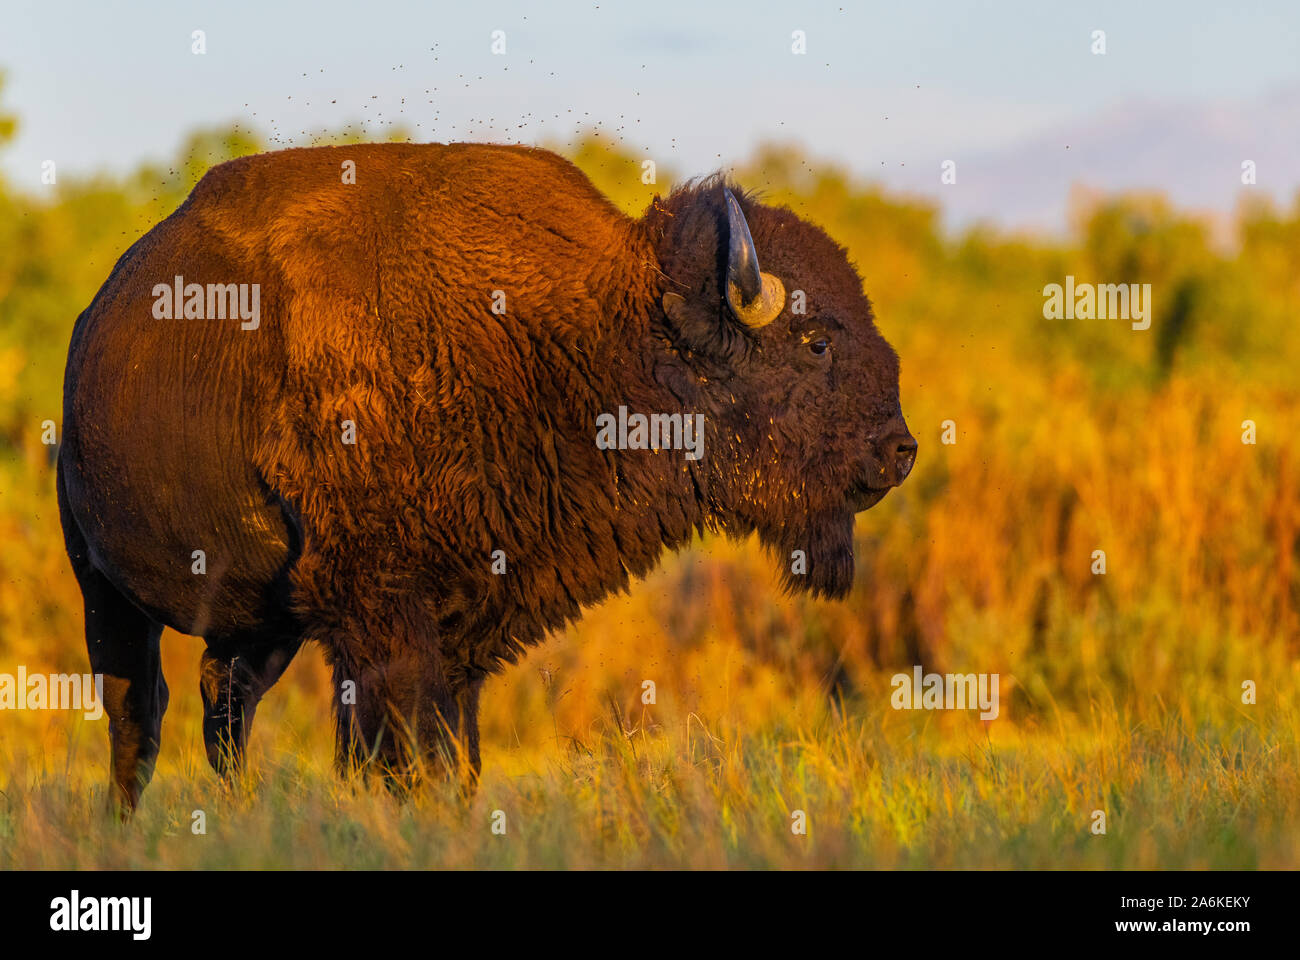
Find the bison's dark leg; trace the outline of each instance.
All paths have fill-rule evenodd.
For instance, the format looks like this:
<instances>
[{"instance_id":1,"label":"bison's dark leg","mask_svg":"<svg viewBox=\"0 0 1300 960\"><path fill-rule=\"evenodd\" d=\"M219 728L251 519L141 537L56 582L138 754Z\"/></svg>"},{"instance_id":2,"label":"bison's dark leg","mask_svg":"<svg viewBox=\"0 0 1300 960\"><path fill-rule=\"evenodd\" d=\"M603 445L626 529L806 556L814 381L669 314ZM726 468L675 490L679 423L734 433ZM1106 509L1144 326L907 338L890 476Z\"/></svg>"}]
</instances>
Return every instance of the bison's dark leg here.
<instances>
[{"instance_id":1,"label":"bison's dark leg","mask_svg":"<svg viewBox=\"0 0 1300 960\"><path fill-rule=\"evenodd\" d=\"M345 772L359 765L368 771L375 769L398 784L413 782L427 768L446 770L453 764L456 751L454 740L458 726L458 703L448 684L440 653L429 630L397 613L391 621L357 641L346 643L335 649L333 656L336 687L337 761Z\"/></svg>"},{"instance_id":2,"label":"bison's dark leg","mask_svg":"<svg viewBox=\"0 0 1300 960\"><path fill-rule=\"evenodd\" d=\"M161 722L168 703L168 690L161 669L159 642L163 626L144 614L90 563L85 541L68 508L60 482L60 508L68 553L83 596L86 640L92 671L103 678L103 708L108 715L111 750L110 794L113 805L120 815L130 814L138 802L141 792L151 779L159 750Z\"/></svg>"},{"instance_id":3,"label":"bison's dark leg","mask_svg":"<svg viewBox=\"0 0 1300 960\"><path fill-rule=\"evenodd\" d=\"M481 763L479 749L479 729L478 724L479 696L484 680L480 675L470 679L456 691L459 724L458 735L459 755L462 771L462 779L468 791L472 793L476 787L481 770Z\"/></svg>"},{"instance_id":4,"label":"bison's dark leg","mask_svg":"<svg viewBox=\"0 0 1300 960\"><path fill-rule=\"evenodd\" d=\"M204 707L203 735L209 762L220 776L228 777L241 767L248 736L258 703L267 690L280 678L301 645L300 637L239 636L231 638L208 637L200 671L200 686Z\"/></svg>"},{"instance_id":5,"label":"bison's dark leg","mask_svg":"<svg viewBox=\"0 0 1300 960\"><path fill-rule=\"evenodd\" d=\"M78 574L84 601L87 644L92 671L103 676L104 708L108 715L111 746L111 778L114 789L113 801L120 813L133 811L145 786L151 781L160 745L161 723L170 698L161 668L160 649L162 626L144 615L95 570Z\"/></svg>"}]
</instances>

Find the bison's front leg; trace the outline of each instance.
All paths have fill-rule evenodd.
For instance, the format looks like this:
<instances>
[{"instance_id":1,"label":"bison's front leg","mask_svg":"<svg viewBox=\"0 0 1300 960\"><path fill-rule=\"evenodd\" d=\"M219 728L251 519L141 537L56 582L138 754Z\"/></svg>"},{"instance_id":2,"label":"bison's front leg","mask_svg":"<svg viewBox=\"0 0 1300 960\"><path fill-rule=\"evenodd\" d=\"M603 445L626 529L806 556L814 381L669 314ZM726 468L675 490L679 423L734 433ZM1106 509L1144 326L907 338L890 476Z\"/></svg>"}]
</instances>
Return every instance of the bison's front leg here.
<instances>
[{"instance_id":1,"label":"bison's front leg","mask_svg":"<svg viewBox=\"0 0 1300 960\"><path fill-rule=\"evenodd\" d=\"M468 794L472 795L477 786L481 768L479 748L479 728L478 724L479 696L484 680L484 676L476 675L460 684L456 691L456 699L459 718L457 755L461 781Z\"/></svg>"},{"instance_id":2,"label":"bison's front leg","mask_svg":"<svg viewBox=\"0 0 1300 960\"><path fill-rule=\"evenodd\" d=\"M410 629L410 623L387 624L390 633L384 642L377 642L374 632L347 639L335 652L334 669L337 692L337 761L344 773L359 768L367 772L376 771L400 784L411 785L423 774L445 771L453 765L456 752L455 739L459 726L459 703L450 688L439 649L428 631Z\"/></svg>"}]
</instances>

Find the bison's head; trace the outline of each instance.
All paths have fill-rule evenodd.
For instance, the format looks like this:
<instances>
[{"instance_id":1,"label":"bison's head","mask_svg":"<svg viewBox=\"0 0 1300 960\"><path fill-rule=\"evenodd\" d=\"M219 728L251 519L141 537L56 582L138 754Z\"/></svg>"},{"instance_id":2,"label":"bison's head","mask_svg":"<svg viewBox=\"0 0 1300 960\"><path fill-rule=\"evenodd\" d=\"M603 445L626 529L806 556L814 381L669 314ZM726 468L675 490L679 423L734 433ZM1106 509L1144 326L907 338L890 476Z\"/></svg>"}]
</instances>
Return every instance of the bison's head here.
<instances>
[{"instance_id":1,"label":"bison's head","mask_svg":"<svg viewBox=\"0 0 1300 960\"><path fill-rule=\"evenodd\" d=\"M853 580L852 530L855 514L876 504L910 473L918 449L900 410L898 357L875 327L872 308L845 250L822 231L788 210L766 206L715 178L679 191L650 210L665 287L661 315L673 350L691 367L706 417L705 475L710 516L726 531L742 534L757 530L763 543L779 555L789 586L833 596L846 594ZM806 572L800 574L797 550L806 558Z\"/></svg>"}]
</instances>

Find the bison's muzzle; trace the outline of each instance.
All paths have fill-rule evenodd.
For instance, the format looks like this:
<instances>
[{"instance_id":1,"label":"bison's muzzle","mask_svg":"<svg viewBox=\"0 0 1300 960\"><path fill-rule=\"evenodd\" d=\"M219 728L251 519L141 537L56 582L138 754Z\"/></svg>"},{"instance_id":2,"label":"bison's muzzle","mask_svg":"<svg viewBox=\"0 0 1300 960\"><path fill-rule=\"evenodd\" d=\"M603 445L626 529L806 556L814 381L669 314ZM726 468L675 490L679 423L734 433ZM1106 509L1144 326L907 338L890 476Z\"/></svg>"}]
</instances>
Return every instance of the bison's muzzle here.
<instances>
[{"instance_id":1,"label":"bison's muzzle","mask_svg":"<svg viewBox=\"0 0 1300 960\"><path fill-rule=\"evenodd\" d=\"M864 511L882 500L889 490L901 484L910 473L915 463L918 445L900 415L888 424L882 437L871 442L870 462L865 476L855 482L850 492L850 500L855 512Z\"/></svg>"}]
</instances>

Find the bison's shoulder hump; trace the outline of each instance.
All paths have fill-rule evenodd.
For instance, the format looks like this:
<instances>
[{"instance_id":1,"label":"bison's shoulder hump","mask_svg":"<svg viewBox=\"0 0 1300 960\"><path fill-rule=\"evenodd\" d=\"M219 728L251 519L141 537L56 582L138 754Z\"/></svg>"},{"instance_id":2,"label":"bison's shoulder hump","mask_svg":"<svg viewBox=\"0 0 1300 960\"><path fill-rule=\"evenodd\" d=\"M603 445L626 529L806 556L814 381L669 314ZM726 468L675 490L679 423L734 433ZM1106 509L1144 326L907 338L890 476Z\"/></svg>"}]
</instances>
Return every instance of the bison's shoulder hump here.
<instances>
[{"instance_id":1,"label":"bison's shoulder hump","mask_svg":"<svg viewBox=\"0 0 1300 960\"><path fill-rule=\"evenodd\" d=\"M365 144L290 149L238 158L213 167L201 180L179 212L182 217L233 239L253 231L279 234L278 241L291 240L301 230L312 233L388 225L396 230L449 215L466 215L473 207L543 229L568 227L595 243L608 243L608 230L627 223L627 219L572 162L548 150L522 146L459 143L455 144Z\"/></svg>"},{"instance_id":2,"label":"bison's shoulder hump","mask_svg":"<svg viewBox=\"0 0 1300 960\"><path fill-rule=\"evenodd\" d=\"M262 199L325 186L355 186L361 194L380 186L399 189L403 184L455 182L478 189L495 188L510 192L542 190L579 194L594 200L606 199L573 163L549 150L525 146L467 143L439 144L411 144L389 143L295 148L241 157L213 166L193 189L192 202L231 199L233 195L252 195Z\"/></svg>"}]
</instances>

